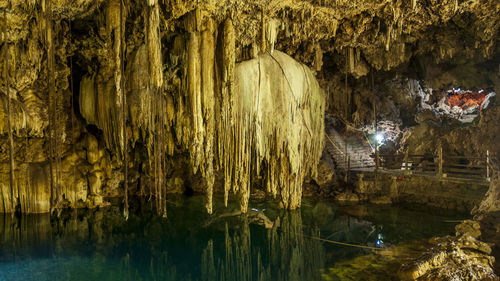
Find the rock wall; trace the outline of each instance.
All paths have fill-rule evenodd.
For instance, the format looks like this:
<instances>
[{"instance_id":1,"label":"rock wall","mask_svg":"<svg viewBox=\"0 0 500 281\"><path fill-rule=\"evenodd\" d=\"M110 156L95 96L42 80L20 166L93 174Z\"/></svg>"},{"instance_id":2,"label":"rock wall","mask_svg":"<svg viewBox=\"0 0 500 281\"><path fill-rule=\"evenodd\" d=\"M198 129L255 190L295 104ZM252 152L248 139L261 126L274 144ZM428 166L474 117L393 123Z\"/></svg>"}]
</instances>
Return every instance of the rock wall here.
<instances>
[{"instance_id":1,"label":"rock wall","mask_svg":"<svg viewBox=\"0 0 500 281\"><path fill-rule=\"evenodd\" d=\"M478 214L484 214L489 213L500 212L500 179L498 175L499 174L495 174L491 181L489 188L483 199L473 213Z\"/></svg>"}]
</instances>

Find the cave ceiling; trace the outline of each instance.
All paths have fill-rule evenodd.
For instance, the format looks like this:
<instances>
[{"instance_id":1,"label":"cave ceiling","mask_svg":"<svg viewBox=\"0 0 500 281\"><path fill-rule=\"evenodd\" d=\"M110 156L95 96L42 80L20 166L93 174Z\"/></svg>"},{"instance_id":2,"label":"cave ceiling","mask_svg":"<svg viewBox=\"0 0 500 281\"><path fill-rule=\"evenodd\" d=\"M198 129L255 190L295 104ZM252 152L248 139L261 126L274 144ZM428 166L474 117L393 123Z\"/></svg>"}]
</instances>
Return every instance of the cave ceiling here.
<instances>
[{"instance_id":1,"label":"cave ceiling","mask_svg":"<svg viewBox=\"0 0 500 281\"><path fill-rule=\"evenodd\" d=\"M195 25L202 26L209 19L220 22L229 17L235 28L237 61L249 59L265 40L275 41L275 47L318 70L321 69L321 59L324 53L335 53L356 63L355 69L350 69L357 77L365 75L368 69L389 70L408 61L414 56L423 54L431 55L437 63L455 58L491 58L497 50L500 21L500 2L496 0L473 0L469 1L449 0L415 0L409 1L365 0L361 1L329 0L301 1L296 0L266 1L259 0L249 1L168 1L160 1L160 28L163 36L168 39L169 34L182 33L186 28L186 15L194 11L200 15ZM99 0L59 0L52 3L53 16L56 20L73 21L76 28L85 35L98 34L105 8L109 1ZM40 19L41 1L31 0L1 0L0 9L7 8L8 40L14 42L23 42L39 33L33 29L42 28ZM125 0L128 14L127 23L132 28L128 30L130 36L142 36L134 33L135 26L143 24L139 19L147 8L145 2ZM338 62L340 68L346 62Z\"/></svg>"}]
</instances>

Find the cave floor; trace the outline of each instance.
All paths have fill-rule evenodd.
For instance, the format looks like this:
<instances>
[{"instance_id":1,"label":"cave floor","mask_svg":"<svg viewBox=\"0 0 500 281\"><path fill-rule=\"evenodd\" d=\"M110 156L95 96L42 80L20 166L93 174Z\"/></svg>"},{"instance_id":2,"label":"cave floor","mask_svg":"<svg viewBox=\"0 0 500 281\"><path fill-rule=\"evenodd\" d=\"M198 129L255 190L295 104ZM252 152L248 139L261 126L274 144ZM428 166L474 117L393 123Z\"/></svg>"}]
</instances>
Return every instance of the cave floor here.
<instances>
[{"instance_id":1,"label":"cave floor","mask_svg":"<svg viewBox=\"0 0 500 281\"><path fill-rule=\"evenodd\" d=\"M111 207L98 210L74 210L70 213L64 213L57 219L44 215L29 215L18 218L5 215L0 217L0 280L248 280L397 280L396 272L402 262L418 254L425 246L424 239L454 233L454 226L462 219L467 218L466 214L413 205L398 206L382 205L340 205L332 202L305 200L300 210L288 212L279 208L277 203L263 200L251 200L248 215L241 216L236 202L224 209L223 198L215 197L215 214L210 216L205 213L203 196L169 198L168 218L158 217L147 200L133 202L129 219L124 221L119 207ZM376 250L335 244L316 238L376 248Z\"/></svg>"}]
</instances>

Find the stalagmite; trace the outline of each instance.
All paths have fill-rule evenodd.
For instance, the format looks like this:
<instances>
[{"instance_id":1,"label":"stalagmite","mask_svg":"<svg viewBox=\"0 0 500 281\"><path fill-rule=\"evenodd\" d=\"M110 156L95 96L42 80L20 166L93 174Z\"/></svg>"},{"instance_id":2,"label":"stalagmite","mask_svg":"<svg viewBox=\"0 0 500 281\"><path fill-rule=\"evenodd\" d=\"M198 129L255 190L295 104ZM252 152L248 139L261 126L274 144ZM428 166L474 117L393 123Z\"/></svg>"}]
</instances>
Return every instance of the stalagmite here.
<instances>
[{"instance_id":1,"label":"stalagmite","mask_svg":"<svg viewBox=\"0 0 500 281\"><path fill-rule=\"evenodd\" d=\"M8 54L7 31L7 26L6 7L4 10L4 26L3 30L4 40L4 51L5 55L4 66L4 72L6 84L6 91L5 93L7 97L8 132L9 142L9 176L11 201L12 215L14 214L15 205L14 192L14 179L15 175L14 173L15 169L14 148L12 126L12 113L11 102L9 78L8 59Z\"/></svg>"}]
</instances>

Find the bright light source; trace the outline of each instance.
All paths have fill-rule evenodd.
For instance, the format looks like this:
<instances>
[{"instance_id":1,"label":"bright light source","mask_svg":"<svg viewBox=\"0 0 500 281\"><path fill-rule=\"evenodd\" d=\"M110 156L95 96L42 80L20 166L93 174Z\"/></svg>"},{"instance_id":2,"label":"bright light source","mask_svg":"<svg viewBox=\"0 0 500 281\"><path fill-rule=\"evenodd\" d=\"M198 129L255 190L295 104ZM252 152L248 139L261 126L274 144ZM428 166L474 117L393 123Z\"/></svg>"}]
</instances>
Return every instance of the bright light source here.
<instances>
[{"instance_id":1,"label":"bright light source","mask_svg":"<svg viewBox=\"0 0 500 281\"><path fill-rule=\"evenodd\" d=\"M384 135L381 133L377 133L375 136L375 141L376 139L377 143L381 144L384 140Z\"/></svg>"}]
</instances>

